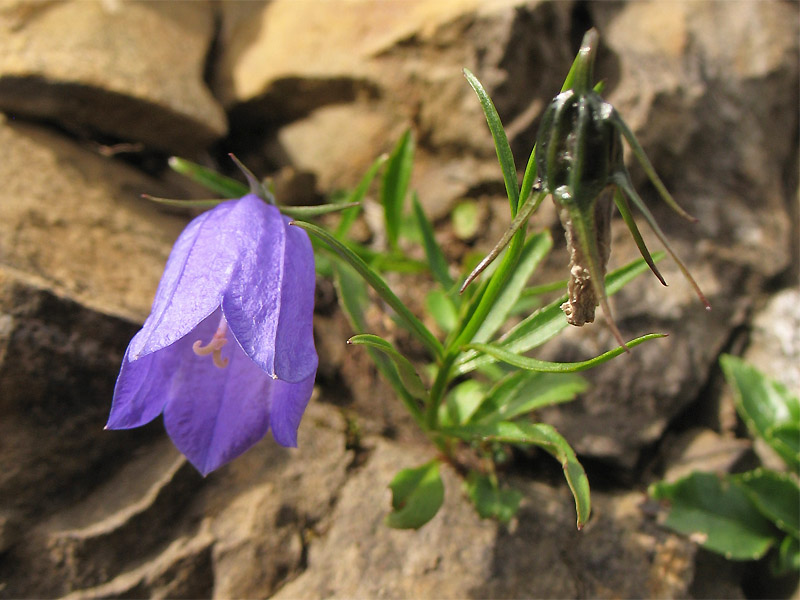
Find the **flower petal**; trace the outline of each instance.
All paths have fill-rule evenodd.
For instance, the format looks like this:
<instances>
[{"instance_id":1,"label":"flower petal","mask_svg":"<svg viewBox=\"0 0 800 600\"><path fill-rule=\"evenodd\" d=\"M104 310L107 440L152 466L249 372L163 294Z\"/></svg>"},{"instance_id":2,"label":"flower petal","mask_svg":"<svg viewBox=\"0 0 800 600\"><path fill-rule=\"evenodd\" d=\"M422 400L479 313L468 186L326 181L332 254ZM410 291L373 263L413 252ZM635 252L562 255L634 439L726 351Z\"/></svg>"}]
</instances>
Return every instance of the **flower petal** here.
<instances>
[{"instance_id":1,"label":"flower petal","mask_svg":"<svg viewBox=\"0 0 800 600\"><path fill-rule=\"evenodd\" d=\"M168 346L186 335L219 306L224 292L228 285L241 253L242 241L247 235L248 224L246 211L242 211L240 205L245 198L223 203L193 219L176 241L168 260L155 297L151 313L139 334L132 340L129 350L132 361Z\"/></svg>"},{"instance_id":2,"label":"flower petal","mask_svg":"<svg viewBox=\"0 0 800 600\"><path fill-rule=\"evenodd\" d=\"M271 388L270 407L272 433L275 440L280 444L286 447L297 447L297 433L303 414L312 394L316 372L315 370L309 377L298 383L290 383L279 380L273 380Z\"/></svg>"},{"instance_id":3,"label":"flower petal","mask_svg":"<svg viewBox=\"0 0 800 600\"><path fill-rule=\"evenodd\" d=\"M302 382L315 372L318 361L313 339L313 311L315 278L313 253L307 233L288 225L289 219L281 215L277 208L266 204L255 197L244 197L240 202L249 215L247 231L243 238L245 247L222 300L222 309L231 331L247 355L270 375L286 382Z\"/></svg>"},{"instance_id":4,"label":"flower petal","mask_svg":"<svg viewBox=\"0 0 800 600\"><path fill-rule=\"evenodd\" d=\"M243 453L267 433L270 422L270 394L274 381L247 356L235 342L230 341L222 350L222 357L230 360L226 368L215 367L210 356L197 356L189 349L189 356L184 356L175 371L164 410L164 421L166 429L176 446L200 472L205 475ZM211 337L222 313L217 310L201 326L204 341Z\"/></svg>"}]
</instances>

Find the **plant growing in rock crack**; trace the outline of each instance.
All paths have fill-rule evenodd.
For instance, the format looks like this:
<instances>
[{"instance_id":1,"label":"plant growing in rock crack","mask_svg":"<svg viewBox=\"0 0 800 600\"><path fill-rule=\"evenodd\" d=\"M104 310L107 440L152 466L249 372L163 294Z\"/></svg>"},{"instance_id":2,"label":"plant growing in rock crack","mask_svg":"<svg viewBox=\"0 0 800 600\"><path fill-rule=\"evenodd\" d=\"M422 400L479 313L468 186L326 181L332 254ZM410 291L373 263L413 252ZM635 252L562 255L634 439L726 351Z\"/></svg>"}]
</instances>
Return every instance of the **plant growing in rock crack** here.
<instances>
[{"instance_id":1,"label":"plant growing in rock crack","mask_svg":"<svg viewBox=\"0 0 800 600\"><path fill-rule=\"evenodd\" d=\"M730 355L723 355L720 361L726 380L733 390L736 410L752 436L763 440L785 463L787 469L779 470L762 467L734 474L719 474L696 471L673 482L662 481L651 486L649 492L652 497L661 501L665 508L661 515L663 525L687 536L705 548L735 561L757 560L769 556L771 570L775 576L800 571L800 486L797 479L800 474L800 400L781 384L773 380L742 360Z\"/></svg>"},{"instance_id":2,"label":"plant growing in rock crack","mask_svg":"<svg viewBox=\"0 0 800 600\"><path fill-rule=\"evenodd\" d=\"M664 199L684 216L662 185L631 132L590 83L598 34L590 30L560 92L547 110L521 184L502 124L485 90L471 73L464 70L483 107L495 145L510 204L512 226L490 254L459 287L435 238L433 227L412 193L411 221L404 217L414 153L413 135L406 131L389 156L377 159L345 202L313 207L277 207L271 192L243 167L251 188L187 161L172 159L172 167L231 200L158 201L215 208L193 220L176 243L147 321L128 349L115 392L108 428L136 427L163 412L168 434L203 474L240 455L271 429L277 442L292 446L310 393L318 360L309 334L314 290L308 287L314 264L306 231L316 240L317 270L333 276L341 305L356 333L347 343L364 347L416 422L436 446L439 454L423 465L402 470L390 484L393 496L388 525L399 528L419 528L436 514L444 498L441 464L450 464L463 476L466 492L481 516L507 521L517 510L521 494L500 484L495 466L511 446L542 448L561 463L576 505L579 529L590 516L589 483L570 444L552 426L531 420L532 411L574 399L587 385L576 373L602 363L660 334L648 334L625 343L611 320L606 298L649 267L662 280L631 216L626 198L637 204L661 240L664 236L631 185L622 160L621 137L625 137ZM572 258L567 297L543 306L500 334L509 320L554 286L524 289L553 243L547 233L526 234L526 221L549 193L559 206ZM524 356L568 326L591 322L598 303L621 346L591 359L570 363L548 362ZM444 334L440 340L394 293L381 274L390 271L428 271L436 288L427 297L427 308ZM389 341L370 333L365 315L369 303L368 286L375 291L398 326L408 331L426 351L430 363L420 368ZM382 169L380 193L388 249L376 250L353 241L348 234L369 187ZM644 258L604 276L608 254L610 191ZM400 249L403 239L421 240L426 261L410 260ZM329 230L304 219L341 210L339 223ZM469 286L507 246L502 259L473 286ZM683 265L667 247L686 276L696 286Z\"/></svg>"}]
</instances>

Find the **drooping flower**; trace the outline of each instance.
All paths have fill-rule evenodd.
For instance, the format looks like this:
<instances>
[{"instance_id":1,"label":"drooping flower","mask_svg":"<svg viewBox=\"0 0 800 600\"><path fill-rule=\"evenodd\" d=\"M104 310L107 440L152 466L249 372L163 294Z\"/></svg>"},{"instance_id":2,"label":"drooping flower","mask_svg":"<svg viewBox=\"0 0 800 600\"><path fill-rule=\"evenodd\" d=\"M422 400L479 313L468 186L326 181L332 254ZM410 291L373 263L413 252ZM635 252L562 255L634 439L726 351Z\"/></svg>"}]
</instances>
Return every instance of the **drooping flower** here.
<instances>
[{"instance_id":1,"label":"drooping flower","mask_svg":"<svg viewBox=\"0 0 800 600\"><path fill-rule=\"evenodd\" d=\"M141 426L163 413L165 427L176 446L204 476L244 452L272 429L273 438L283 446L296 446L299 423L312 392L318 362L312 328L315 277L313 252L306 232L289 225L289 218L251 193L237 200L226 201L191 221L175 243L157 291L150 316L128 346L117 382L107 429L125 429Z\"/></svg>"}]
</instances>

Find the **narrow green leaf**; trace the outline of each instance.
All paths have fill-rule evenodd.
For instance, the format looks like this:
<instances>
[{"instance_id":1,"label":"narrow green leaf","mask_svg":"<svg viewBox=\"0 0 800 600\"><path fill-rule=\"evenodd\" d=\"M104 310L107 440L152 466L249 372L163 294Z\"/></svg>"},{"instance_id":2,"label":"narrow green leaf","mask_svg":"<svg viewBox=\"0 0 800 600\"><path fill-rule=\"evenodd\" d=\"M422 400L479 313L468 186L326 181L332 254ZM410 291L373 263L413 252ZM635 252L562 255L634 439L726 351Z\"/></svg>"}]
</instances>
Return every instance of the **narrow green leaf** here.
<instances>
[{"instance_id":1,"label":"narrow green leaf","mask_svg":"<svg viewBox=\"0 0 800 600\"><path fill-rule=\"evenodd\" d=\"M404 203L412 170L414 154L414 141L412 133L409 128L403 134L388 159L381 184L381 200L384 210L386 231L389 244L392 249L396 249L403 211Z\"/></svg>"},{"instance_id":2,"label":"narrow green leaf","mask_svg":"<svg viewBox=\"0 0 800 600\"><path fill-rule=\"evenodd\" d=\"M796 537L800 537L800 486L791 476L764 468L760 468L755 470L731 476L731 480L743 490L760 513L774 523L779 529Z\"/></svg>"},{"instance_id":3,"label":"narrow green leaf","mask_svg":"<svg viewBox=\"0 0 800 600\"><path fill-rule=\"evenodd\" d=\"M382 155L374 161L351 194L347 198L345 203L359 206L364 199L370 186L378 171L388 159L388 155ZM340 239L345 237L360 211L355 208L344 213L335 231L335 236Z\"/></svg>"},{"instance_id":4,"label":"narrow green leaf","mask_svg":"<svg viewBox=\"0 0 800 600\"><path fill-rule=\"evenodd\" d=\"M669 502L669 511L663 524L667 527L688 536L708 550L721 554L730 560L755 560L761 558L777 540L776 531L768 520L764 518L741 489L726 479L710 473L696 472L673 483L660 482L651 486L648 491L653 498Z\"/></svg>"},{"instance_id":5,"label":"narrow green leaf","mask_svg":"<svg viewBox=\"0 0 800 600\"><path fill-rule=\"evenodd\" d=\"M463 72L467 80L477 95L482 106L494 143L496 151L501 168L506 189L510 204L512 216L516 215L519 203L519 191L517 174L512 152L503 126L495 107L482 85L472 72L465 68Z\"/></svg>"},{"instance_id":6,"label":"narrow green leaf","mask_svg":"<svg viewBox=\"0 0 800 600\"><path fill-rule=\"evenodd\" d=\"M468 496L475 506L480 518L492 518L506 524L516 514L523 494L517 490L509 488L501 489L496 481L475 471L470 471L464 486Z\"/></svg>"},{"instance_id":7,"label":"narrow green leaf","mask_svg":"<svg viewBox=\"0 0 800 600\"><path fill-rule=\"evenodd\" d=\"M414 194L412 203L414 213L419 231L422 237L423 244L430 267L432 273L437 282L446 290L450 290L454 286L454 281L449 273L448 262L443 253L441 248L435 238L433 226L425 214L420 204L416 194Z\"/></svg>"},{"instance_id":8,"label":"narrow green leaf","mask_svg":"<svg viewBox=\"0 0 800 600\"><path fill-rule=\"evenodd\" d=\"M490 339L506 321L510 312L534 271L552 248L552 239L549 232L541 232L532 236L525 242L518 262L510 277L473 338L473 342L484 342Z\"/></svg>"},{"instance_id":9,"label":"narrow green leaf","mask_svg":"<svg viewBox=\"0 0 800 600\"><path fill-rule=\"evenodd\" d=\"M510 352L495 344L469 344L468 347L490 355L496 359L516 367L532 371L554 373L567 373L581 371L588 369L603 363L626 351L624 347L619 347L591 359L585 361L564 363L543 361ZM627 343L628 348L632 348L648 340L665 337L665 334L654 334L646 334Z\"/></svg>"},{"instance_id":10,"label":"narrow green leaf","mask_svg":"<svg viewBox=\"0 0 800 600\"><path fill-rule=\"evenodd\" d=\"M447 421L455 426L468 422L483 401L486 390L485 385L473 379L469 379L458 384L448 393L444 407L447 413Z\"/></svg>"},{"instance_id":11,"label":"narrow green leaf","mask_svg":"<svg viewBox=\"0 0 800 600\"><path fill-rule=\"evenodd\" d=\"M789 465L796 469L800 463L800 440L793 440L791 433L800 421L800 401L797 396L790 394L787 388L779 382L767 377L755 368L740 359L730 355L723 355L719 360L726 378L734 393L734 401L739 415L747 425L752 435L763 438ZM785 433L775 436L776 429Z\"/></svg>"},{"instance_id":12,"label":"narrow green leaf","mask_svg":"<svg viewBox=\"0 0 800 600\"><path fill-rule=\"evenodd\" d=\"M364 333L367 328L365 313L370 304L365 282L352 267L345 262L332 262L334 278L334 284L336 288L339 302L353 329L357 333ZM421 426L424 422L424 417L418 405L401 381L396 369L386 355L376 351L370 347L365 348L379 371L389 383L411 414Z\"/></svg>"},{"instance_id":13,"label":"narrow green leaf","mask_svg":"<svg viewBox=\"0 0 800 600\"><path fill-rule=\"evenodd\" d=\"M360 206L355 203L337 203L335 204L325 204L313 206L299 206L277 205L277 207L282 214L294 219L305 219L346 210Z\"/></svg>"},{"instance_id":14,"label":"narrow green leaf","mask_svg":"<svg viewBox=\"0 0 800 600\"><path fill-rule=\"evenodd\" d=\"M405 388L412 397L422 400L427 397L427 390L415 368L404 356L397 351L391 343L373 334L359 334L350 338L346 343L356 345L365 345L384 353L392 360L398 373L399 377Z\"/></svg>"},{"instance_id":15,"label":"narrow green leaf","mask_svg":"<svg viewBox=\"0 0 800 600\"><path fill-rule=\"evenodd\" d=\"M440 464L438 460L433 460L417 468L401 470L393 479L389 486L392 492L392 505L393 511L386 518L386 523L389 527L401 529L418 529L434 517L443 503L444 497L444 486L440 474Z\"/></svg>"},{"instance_id":16,"label":"narrow green leaf","mask_svg":"<svg viewBox=\"0 0 800 600\"><path fill-rule=\"evenodd\" d=\"M142 198L159 204L183 208L212 208L220 204L229 200L228 198L216 199L169 199L153 196L146 194L142 194Z\"/></svg>"},{"instance_id":17,"label":"narrow green leaf","mask_svg":"<svg viewBox=\"0 0 800 600\"><path fill-rule=\"evenodd\" d=\"M588 520L591 510L589 484L584 471L573 450L566 441L553 427L549 425L517 422L500 422L489 424L474 424L442 429L442 433L468 441L494 441L507 443L538 446L548 452L561 463L567 481L576 503L577 521L578 530L582 528Z\"/></svg>"},{"instance_id":18,"label":"narrow green leaf","mask_svg":"<svg viewBox=\"0 0 800 600\"><path fill-rule=\"evenodd\" d=\"M481 405L481 415L475 415L474 422L495 422L503 420L511 420L517 417L545 407L567 402L574 400L576 395L588 389L588 383L579 375L572 373L545 373L525 371L517 371L526 375L519 382L504 398L489 398L486 405L495 404L492 412L484 413L485 408Z\"/></svg>"},{"instance_id":19,"label":"narrow green leaf","mask_svg":"<svg viewBox=\"0 0 800 600\"><path fill-rule=\"evenodd\" d=\"M777 577L792 572L800 571L800 539L790 535L786 535L780 545L776 559L772 567L773 572Z\"/></svg>"},{"instance_id":20,"label":"narrow green leaf","mask_svg":"<svg viewBox=\"0 0 800 600\"><path fill-rule=\"evenodd\" d=\"M440 359L443 350L440 343L425 326L421 321L419 321L391 290L384 280L359 257L355 253L325 230L313 224L302 221L292 221L291 224L310 232L323 241L337 254L358 272L364 279L395 312L402 323L425 345L435 358Z\"/></svg>"},{"instance_id":21,"label":"narrow green leaf","mask_svg":"<svg viewBox=\"0 0 800 600\"><path fill-rule=\"evenodd\" d=\"M437 325L444 333L448 333L454 329L458 323L458 311L450 296L440 289L434 289L426 295L426 308L428 312L434 319Z\"/></svg>"},{"instance_id":22,"label":"narrow green leaf","mask_svg":"<svg viewBox=\"0 0 800 600\"><path fill-rule=\"evenodd\" d=\"M563 296L534 313L518 324L500 338L497 344L510 353L521 354L539 346L555 336L568 325L560 306L567 299ZM619 291L622 287L647 270L647 265L643 259L638 259L610 273L606 278L606 291L609 296ZM459 375L468 373L480 366L495 361L494 357L474 351L468 351L458 360L455 371ZM657 252L652 255L656 263L664 257L664 252Z\"/></svg>"},{"instance_id":23,"label":"narrow green leaf","mask_svg":"<svg viewBox=\"0 0 800 600\"><path fill-rule=\"evenodd\" d=\"M217 193L226 198L239 198L249 193L249 187L246 185L236 180L218 173L210 169L188 160L174 156L169 158L168 163L173 170L183 175L205 187L211 191Z\"/></svg>"}]
</instances>

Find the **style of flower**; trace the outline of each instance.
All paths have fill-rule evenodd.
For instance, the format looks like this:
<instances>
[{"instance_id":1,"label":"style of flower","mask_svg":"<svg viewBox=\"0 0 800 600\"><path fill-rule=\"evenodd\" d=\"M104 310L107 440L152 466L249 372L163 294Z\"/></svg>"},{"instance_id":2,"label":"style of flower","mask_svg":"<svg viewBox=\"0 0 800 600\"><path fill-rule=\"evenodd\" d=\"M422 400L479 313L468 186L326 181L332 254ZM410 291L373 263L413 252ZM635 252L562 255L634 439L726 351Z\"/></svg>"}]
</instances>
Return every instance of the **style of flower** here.
<instances>
[{"instance_id":1,"label":"style of flower","mask_svg":"<svg viewBox=\"0 0 800 600\"><path fill-rule=\"evenodd\" d=\"M107 429L126 429L144 425L163 413L165 428L177 447L204 476L247 450L271 429L274 439L283 446L296 446L299 424L312 392L318 361L312 330L315 277L313 253L308 235L253 193L239 199L224 202L192 220L176 241L157 291L150 316L128 346L116 385Z\"/></svg>"}]
</instances>

